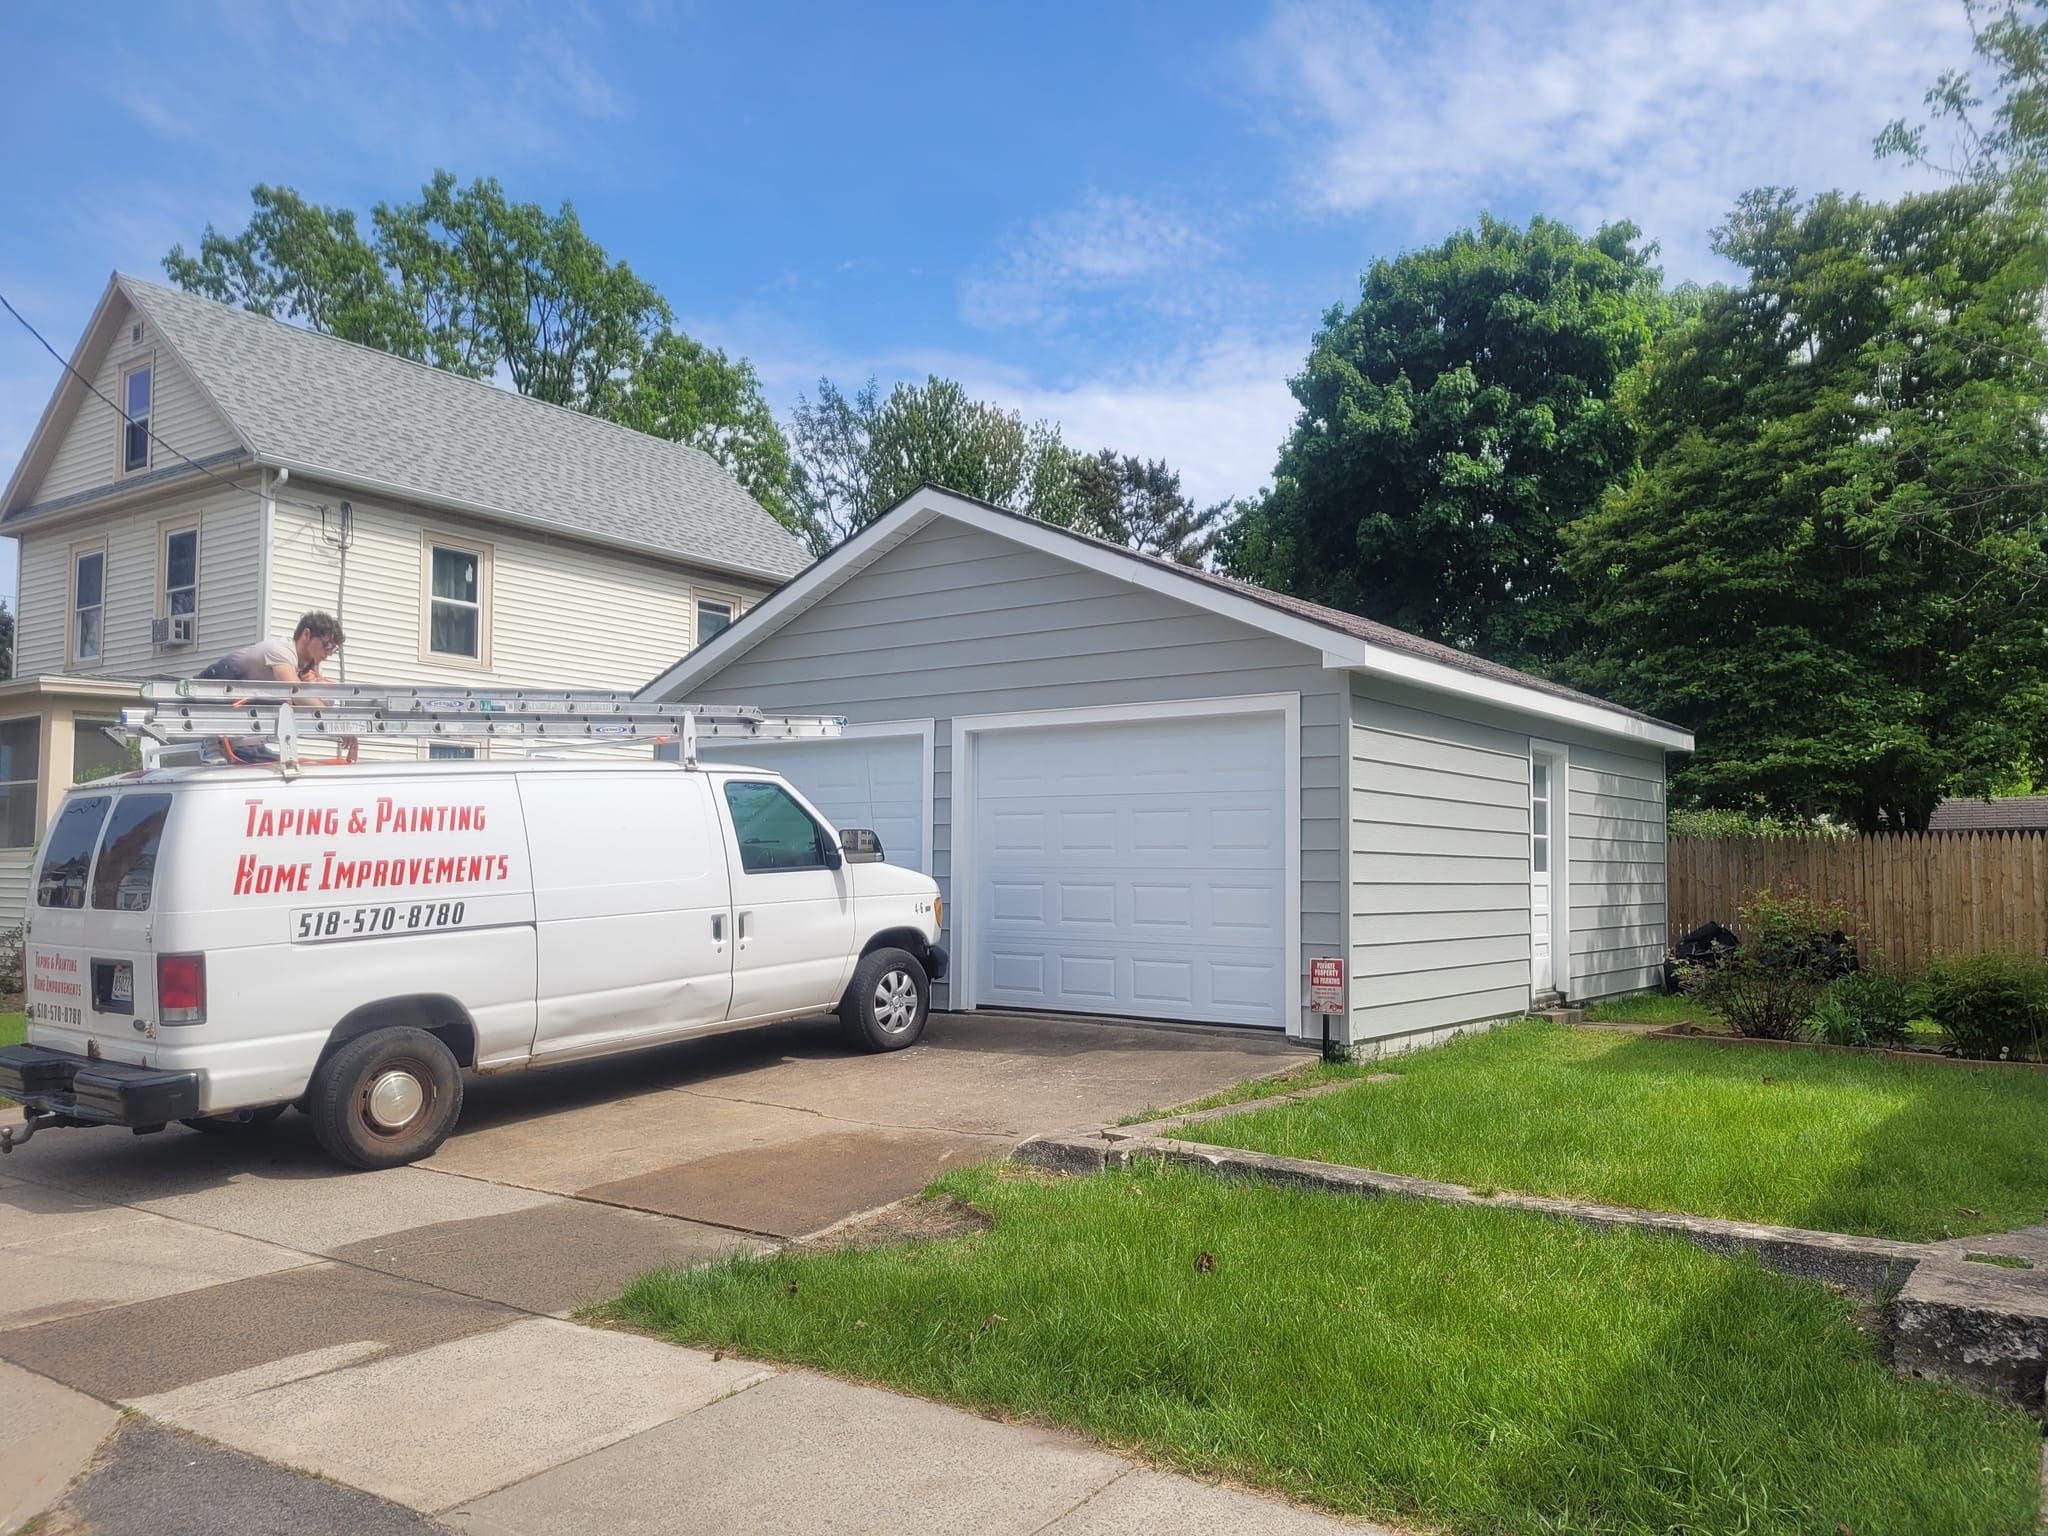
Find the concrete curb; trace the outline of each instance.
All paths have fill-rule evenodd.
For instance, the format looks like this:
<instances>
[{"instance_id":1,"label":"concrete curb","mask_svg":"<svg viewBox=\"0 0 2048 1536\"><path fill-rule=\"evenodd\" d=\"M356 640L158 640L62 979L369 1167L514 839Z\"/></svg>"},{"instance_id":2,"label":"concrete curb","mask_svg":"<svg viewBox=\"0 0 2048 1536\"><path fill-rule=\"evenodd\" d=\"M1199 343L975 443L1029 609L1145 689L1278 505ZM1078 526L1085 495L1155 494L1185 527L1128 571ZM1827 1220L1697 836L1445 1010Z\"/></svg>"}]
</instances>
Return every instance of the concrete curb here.
<instances>
[{"instance_id":1,"label":"concrete curb","mask_svg":"<svg viewBox=\"0 0 2048 1536\"><path fill-rule=\"evenodd\" d=\"M1516 1210L1604 1229L1632 1229L1679 1237L1715 1253L1750 1254L1771 1271L1825 1282L1887 1303L1896 1324L1895 1368L1902 1374L1957 1383L1992 1397L2040 1408L2048 1375L2048 1287L2038 1273L1974 1264L1926 1244L1632 1208L1520 1193L1481 1194L1462 1184L1176 1140L1146 1126L1101 1129L1033 1139L1018 1148L1013 1160L1054 1172L1083 1174L1126 1168L1145 1161L1331 1194L1415 1199L1454 1207ZM1348 1082L1179 1118L1183 1124L1356 1084Z\"/></svg>"}]
</instances>

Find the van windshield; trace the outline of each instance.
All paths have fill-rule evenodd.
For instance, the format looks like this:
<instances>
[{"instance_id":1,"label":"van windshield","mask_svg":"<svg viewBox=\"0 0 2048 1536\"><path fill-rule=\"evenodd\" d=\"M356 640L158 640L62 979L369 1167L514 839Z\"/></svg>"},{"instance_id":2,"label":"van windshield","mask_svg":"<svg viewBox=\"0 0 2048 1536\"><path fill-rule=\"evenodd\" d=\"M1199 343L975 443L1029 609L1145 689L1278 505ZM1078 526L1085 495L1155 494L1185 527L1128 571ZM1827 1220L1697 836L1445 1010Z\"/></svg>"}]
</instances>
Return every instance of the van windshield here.
<instances>
[{"instance_id":1,"label":"van windshield","mask_svg":"<svg viewBox=\"0 0 2048 1536\"><path fill-rule=\"evenodd\" d=\"M92 877L92 907L99 910L147 911L150 907L157 850L171 804L169 795L130 794L120 799L106 825Z\"/></svg>"},{"instance_id":2,"label":"van windshield","mask_svg":"<svg viewBox=\"0 0 2048 1536\"><path fill-rule=\"evenodd\" d=\"M69 798L51 830L37 885L36 903L43 908L79 909L85 905L87 876L93 854L112 796L91 795Z\"/></svg>"}]
</instances>

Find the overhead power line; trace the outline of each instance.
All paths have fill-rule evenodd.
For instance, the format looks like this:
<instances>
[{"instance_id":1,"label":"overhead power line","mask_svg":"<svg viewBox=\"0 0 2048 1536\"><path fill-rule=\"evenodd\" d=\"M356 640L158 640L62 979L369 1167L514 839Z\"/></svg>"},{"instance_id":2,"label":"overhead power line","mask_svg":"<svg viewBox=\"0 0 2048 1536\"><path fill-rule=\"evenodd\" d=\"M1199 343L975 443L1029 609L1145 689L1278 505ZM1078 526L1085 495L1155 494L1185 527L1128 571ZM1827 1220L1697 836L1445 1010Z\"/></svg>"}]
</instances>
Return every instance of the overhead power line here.
<instances>
[{"instance_id":1,"label":"overhead power line","mask_svg":"<svg viewBox=\"0 0 2048 1536\"><path fill-rule=\"evenodd\" d=\"M251 488L217 474L166 440L146 421L138 421L116 402L105 395L93 381L76 368L13 306L4 293L0 293L0 304L59 364L63 369L112 410L129 426L140 427L151 440L191 468L217 483L240 494L251 494ZM325 515L329 509L325 506L273 494L270 499L275 503Z\"/></svg>"}]
</instances>

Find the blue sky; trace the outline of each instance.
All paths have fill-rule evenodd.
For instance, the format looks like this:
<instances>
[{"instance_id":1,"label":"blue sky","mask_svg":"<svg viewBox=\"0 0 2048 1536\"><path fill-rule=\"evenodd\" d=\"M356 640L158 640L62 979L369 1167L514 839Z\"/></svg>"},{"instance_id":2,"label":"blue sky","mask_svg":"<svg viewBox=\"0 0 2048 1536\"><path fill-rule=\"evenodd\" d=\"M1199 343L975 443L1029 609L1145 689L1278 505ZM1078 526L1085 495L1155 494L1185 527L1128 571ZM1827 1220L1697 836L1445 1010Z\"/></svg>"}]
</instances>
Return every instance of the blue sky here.
<instances>
[{"instance_id":1,"label":"blue sky","mask_svg":"<svg viewBox=\"0 0 2048 1536\"><path fill-rule=\"evenodd\" d=\"M1325 307L1354 296L1361 267L1491 212L1518 219L1538 210L1586 226L1626 216L1660 242L1670 279L1724 276L1707 233L1739 191L1762 182L1895 193L1915 177L1870 159L1870 137L1968 51L1960 0L1556 0L1550 4L1094 3L1021 6L577 3L572 0L154 0L148 4L7 0L0 22L0 288L68 354L110 269L156 276L169 245L245 222L250 186L265 180L356 209L412 194L436 168L497 177L520 199L574 202L591 234L662 289L689 331L753 359L779 409L825 374L845 384L945 373L1032 415L1056 418L1071 443L1167 457L1203 499L1255 490L1292 418L1286 386ZM54 384L58 367L0 314L0 465L16 461ZM13 590L13 544L0 540L0 593Z\"/></svg>"}]
</instances>

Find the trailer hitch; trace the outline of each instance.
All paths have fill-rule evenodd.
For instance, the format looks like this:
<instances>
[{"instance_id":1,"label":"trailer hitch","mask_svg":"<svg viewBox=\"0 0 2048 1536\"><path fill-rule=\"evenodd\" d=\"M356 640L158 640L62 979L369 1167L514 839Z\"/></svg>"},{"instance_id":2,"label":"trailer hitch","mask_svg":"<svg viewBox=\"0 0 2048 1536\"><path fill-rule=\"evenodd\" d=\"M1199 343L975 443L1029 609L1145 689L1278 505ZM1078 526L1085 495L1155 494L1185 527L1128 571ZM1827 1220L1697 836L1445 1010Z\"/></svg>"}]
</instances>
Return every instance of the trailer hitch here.
<instances>
[{"instance_id":1,"label":"trailer hitch","mask_svg":"<svg viewBox=\"0 0 2048 1536\"><path fill-rule=\"evenodd\" d=\"M56 1117L48 1115L42 1115L32 1108L24 1108L24 1123L18 1127L0 1127L0 1155L11 1154L15 1147L26 1143L40 1127Z\"/></svg>"}]
</instances>

